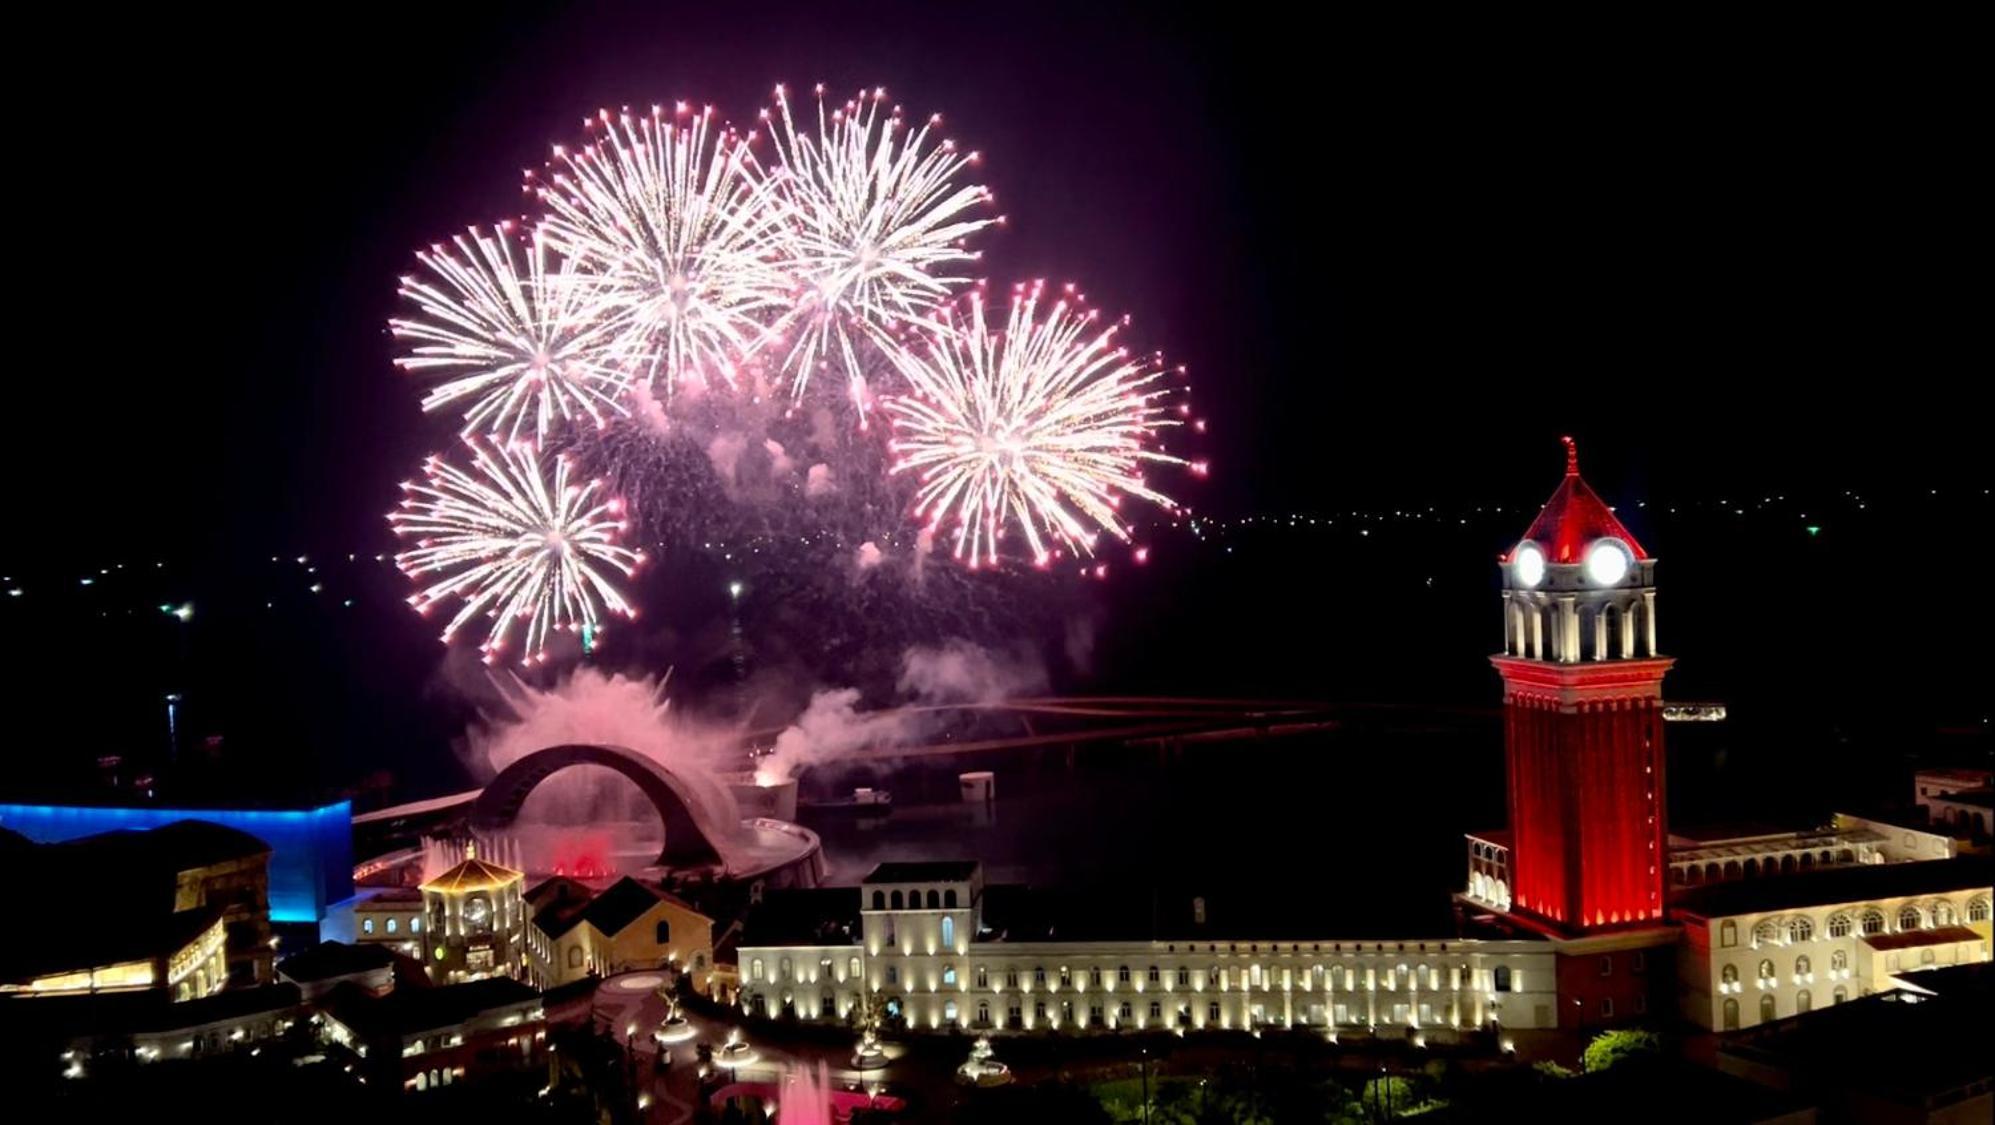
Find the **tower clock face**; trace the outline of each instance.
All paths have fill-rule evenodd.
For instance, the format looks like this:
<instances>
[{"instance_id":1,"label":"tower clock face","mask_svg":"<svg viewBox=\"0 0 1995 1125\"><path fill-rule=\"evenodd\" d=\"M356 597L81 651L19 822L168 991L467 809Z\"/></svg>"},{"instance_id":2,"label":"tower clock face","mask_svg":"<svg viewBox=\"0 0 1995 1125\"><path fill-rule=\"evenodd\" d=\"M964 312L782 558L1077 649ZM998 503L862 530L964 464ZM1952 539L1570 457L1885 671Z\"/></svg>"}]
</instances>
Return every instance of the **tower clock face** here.
<instances>
[{"instance_id":1,"label":"tower clock face","mask_svg":"<svg viewBox=\"0 0 1995 1125\"><path fill-rule=\"evenodd\" d=\"M1525 588L1535 588L1544 578L1546 563L1544 553L1535 544L1523 543L1513 552L1512 565L1512 573L1518 584Z\"/></svg>"},{"instance_id":2,"label":"tower clock face","mask_svg":"<svg viewBox=\"0 0 1995 1125\"><path fill-rule=\"evenodd\" d=\"M1609 586L1617 584L1628 573L1630 562L1628 552L1618 544L1610 541L1599 541L1590 547L1585 558L1585 571L1588 578L1598 585Z\"/></svg>"}]
</instances>

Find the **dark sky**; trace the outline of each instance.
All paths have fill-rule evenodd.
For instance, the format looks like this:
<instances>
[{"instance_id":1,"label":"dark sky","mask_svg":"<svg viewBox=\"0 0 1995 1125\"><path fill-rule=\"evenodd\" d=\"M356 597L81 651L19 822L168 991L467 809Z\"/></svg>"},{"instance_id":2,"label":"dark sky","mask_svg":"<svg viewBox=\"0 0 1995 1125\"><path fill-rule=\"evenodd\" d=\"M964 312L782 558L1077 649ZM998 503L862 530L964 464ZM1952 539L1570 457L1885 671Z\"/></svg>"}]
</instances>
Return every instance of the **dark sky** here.
<instances>
[{"instance_id":1,"label":"dark sky","mask_svg":"<svg viewBox=\"0 0 1995 1125\"><path fill-rule=\"evenodd\" d=\"M17 283L12 410L23 529L54 520L89 548L143 539L192 552L335 547L377 538L397 482L449 434L391 369L383 324L414 246L520 210L518 175L597 107L688 98L749 120L774 84L883 85L913 112L944 111L959 141L980 151L1010 225L983 242L993 283L1038 276L1079 281L1102 307L1135 314L1137 340L1189 363L1213 427L1214 479L1194 503L1231 512L1539 496L1557 469L1559 432L1579 433L1596 484L1650 495L1830 483L1885 490L1988 474L1969 386L1986 383L1987 186L1964 36L1939 27L1424 24L1383 29L1224 3L1167 15L1162 5L356 5L278 21L180 11L123 18L82 6L19 46L26 58L9 81Z\"/></svg>"}]
</instances>

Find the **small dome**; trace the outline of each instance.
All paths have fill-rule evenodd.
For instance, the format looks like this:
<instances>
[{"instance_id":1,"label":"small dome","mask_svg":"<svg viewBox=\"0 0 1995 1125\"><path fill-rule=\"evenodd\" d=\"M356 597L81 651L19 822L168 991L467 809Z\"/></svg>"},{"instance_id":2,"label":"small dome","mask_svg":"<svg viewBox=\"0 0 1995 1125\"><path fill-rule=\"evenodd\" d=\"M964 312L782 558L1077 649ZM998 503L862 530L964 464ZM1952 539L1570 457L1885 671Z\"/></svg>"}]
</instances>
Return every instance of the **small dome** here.
<instances>
[{"instance_id":1,"label":"small dome","mask_svg":"<svg viewBox=\"0 0 1995 1125\"><path fill-rule=\"evenodd\" d=\"M1549 563L1570 565L1582 563L1589 544L1602 539L1620 540L1640 561L1651 558L1602 499L1579 477L1575 444L1570 437L1565 437L1567 464L1565 477L1520 540L1535 543L1544 553ZM1511 561L1507 554L1502 561Z\"/></svg>"}]
</instances>

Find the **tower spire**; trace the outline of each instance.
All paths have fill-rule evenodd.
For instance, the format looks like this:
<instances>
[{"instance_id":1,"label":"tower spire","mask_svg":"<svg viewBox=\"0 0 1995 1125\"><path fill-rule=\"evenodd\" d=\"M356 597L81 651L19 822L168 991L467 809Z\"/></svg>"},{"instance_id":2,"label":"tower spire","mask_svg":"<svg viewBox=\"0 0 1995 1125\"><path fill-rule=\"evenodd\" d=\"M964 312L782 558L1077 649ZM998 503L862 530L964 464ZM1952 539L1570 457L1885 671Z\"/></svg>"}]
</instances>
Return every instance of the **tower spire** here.
<instances>
[{"instance_id":1,"label":"tower spire","mask_svg":"<svg viewBox=\"0 0 1995 1125\"><path fill-rule=\"evenodd\" d=\"M1569 477L1578 476L1576 443L1570 435L1560 437L1566 451L1566 462L1565 475Z\"/></svg>"}]
</instances>

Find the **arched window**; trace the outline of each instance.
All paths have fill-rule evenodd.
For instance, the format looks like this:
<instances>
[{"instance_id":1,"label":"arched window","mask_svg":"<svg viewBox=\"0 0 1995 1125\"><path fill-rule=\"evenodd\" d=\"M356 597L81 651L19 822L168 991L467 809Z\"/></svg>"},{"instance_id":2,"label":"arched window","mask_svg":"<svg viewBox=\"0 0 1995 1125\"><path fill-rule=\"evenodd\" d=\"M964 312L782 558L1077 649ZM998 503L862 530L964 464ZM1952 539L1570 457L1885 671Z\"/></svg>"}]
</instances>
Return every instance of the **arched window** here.
<instances>
[{"instance_id":1,"label":"arched window","mask_svg":"<svg viewBox=\"0 0 1995 1125\"><path fill-rule=\"evenodd\" d=\"M1072 976L1070 968L1066 966L1059 967L1059 984L1063 987L1071 987L1072 983Z\"/></svg>"},{"instance_id":2,"label":"arched window","mask_svg":"<svg viewBox=\"0 0 1995 1125\"><path fill-rule=\"evenodd\" d=\"M1945 927L1955 925L1957 918L1955 910L1952 904L1944 900L1936 900L1931 909L1931 917L1935 928Z\"/></svg>"},{"instance_id":3,"label":"arched window","mask_svg":"<svg viewBox=\"0 0 1995 1125\"><path fill-rule=\"evenodd\" d=\"M872 896L872 908L875 910L881 910L886 908L886 897L884 892L875 889Z\"/></svg>"},{"instance_id":4,"label":"arched window","mask_svg":"<svg viewBox=\"0 0 1995 1125\"><path fill-rule=\"evenodd\" d=\"M1777 1018L1777 1004L1775 995L1771 991L1761 995L1759 1003L1759 1022L1771 1022Z\"/></svg>"},{"instance_id":5,"label":"arched window","mask_svg":"<svg viewBox=\"0 0 1995 1125\"><path fill-rule=\"evenodd\" d=\"M1121 965L1117 971L1117 977L1118 983L1127 984L1131 982L1131 975L1130 968L1126 965Z\"/></svg>"},{"instance_id":6,"label":"arched window","mask_svg":"<svg viewBox=\"0 0 1995 1125\"><path fill-rule=\"evenodd\" d=\"M570 946L567 955L567 964L570 969L580 968L583 961L583 952L580 946ZM755 979L760 979L761 969L761 963L758 959L754 962L755 970Z\"/></svg>"},{"instance_id":7,"label":"arched window","mask_svg":"<svg viewBox=\"0 0 1995 1125\"><path fill-rule=\"evenodd\" d=\"M932 910L940 908L940 896L938 891L934 889L929 889L926 894L926 902L927 908Z\"/></svg>"},{"instance_id":8,"label":"arched window","mask_svg":"<svg viewBox=\"0 0 1995 1125\"><path fill-rule=\"evenodd\" d=\"M1840 972L1848 969L1848 952L1844 950L1837 950L1831 953L1830 967L1832 972Z\"/></svg>"},{"instance_id":9,"label":"arched window","mask_svg":"<svg viewBox=\"0 0 1995 1125\"><path fill-rule=\"evenodd\" d=\"M1512 983L1512 975L1510 967L1506 965L1500 965L1495 968L1493 976L1493 985L1494 991L1501 992L1511 991Z\"/></svg>"},{"instance_id":10,"label":"arched window","mask_svg":"<svg viewBox=\"0 0 1995 1125\"><path fill-rule=\"evenodd\" d=\"M1796 999L1796 1014L1806 1013L1812 1010L1812 995L1810 990L1804 988L1798 992Z\"/></svg>"},{"instance_id":11,"label":"arched window","mask_svg":"<svg viewBox=\"0 0 1995 1125\"><path fill-rule=\"evenodd\" d=\"M1874 907L1866 910L1860 915L1859 926L1861 934L1865 936L1874 936L1883 932L1885 924L1884 914Z\"/></svg>"},{"instance_id":12,"label":"arched window","mask_svg":"<svg viewBox=\"0 0 1995 1125\"><path fill-rule=\"evenodd\" d=\"M1722 1030L1735 1030L1739 1027L1740 1007L1737 998L1727 998L1724 1002L1722 1008Z\"/></svg>"},{"instance_id":13,"label":"arched window","mask_svg":"<svg viewBox=\"0 0 1995 1125\"><path fill-rule=\"evenodd\" d=\"M944 1019L946 1023L955 1024L958 1020L958 1003L953 999L945 1001L944 1008Z\"/></svg>"},{"instance_id":14,"label":"arched window","mask_svg":"<svg viewBox=\"0 0 1995 1125\"><path fill-rule=\"evenodd\" d=\"M1723 986L1733 986L1739 982L1739 971L1735 965L1727 964L1721 969L1721 981Z\"/></svg>"},{"instance_id":15,"label":"arched window","mask_svg":"<svg viewBox=\"0 0 1995 1125\"><path fill-rule=\"evenodd\" d=\"M422 920L420 916L412 916L409 922L410 932L415 933L421 932L422 928Z\"/></svg>"},{"instance_id":16,"label":"arched window","mask_svg":"<svg viewBox=\"0 0 1995 1125\"><path fill-rule=\"evenodd\" d=\"M1898 912L1898 930L1904 931L1921 929L1924 923L1923 913L1917 905L1907 904Z\"/></svg>"},{"instance_id":17,"label":"arched window","mask_svg":"<svg viewBox=\"0 0 1995 1125\"><path fill-rule=\"evenodd\" d=\"M975 985L979 990L989 988L988 969L980 965L975 972Z\"/></svg>"},{"instance_id":18,"label":"arched window","mask_svg":"<svg viewBox=\"0 0 1995 1125\"><path fill-rule=\"evenodd\" d=\"M1847 1000L1847 989L1843 986L1837 986L1834 990L1832 996L1832 1002L1839 1005Z\"/></svg>"},{"instance_id":19,"label":"arched window","mask_svg":"<svg viewBox=\"0 0 1995 1125\"><path fill-rule=\"evenodd\" d=\"M1047 982L1046 971L1043 966L1036 966L1033 971L1034 977L1034 984L1040 987L1044 987Z\"/></svg>"},{"instance_id":20,"label":"arched window","mask_svg":"<svg viewBox=\"0 0 1995 1125\"><path fill-rule=\"evenodd\" d=\"M854 980L858 980L862 974L861 960L857 956L850 958L848 966L848 979Z\"/></svg>"},{"instance_id":21,"label":"arched window","mask_svg":"<svg viewBox=\"0 0 1995 1125\"><path fill-rule=\"evenodd\" d=\"M1827 928L1828 935L1833 938L1843 938L1849 936L1854 928L1854 922L1851 916L1845 912L1834 914L1830 919Z\"/></svg>"},{"instance_id":22,"label":"arched window","mask_svg":"<svg viewBox=\"0 0 1995 1125\"><path fill-rule=\"evenodd\" d=\"M891 985L898 985L899 981L898 971L898 967L894 965L888 965L886 975L887 983Z\"/></svg>"},{"instance_id":23,"label":"arched window","mask_svg":"<svg viewBox=\"0 0 1995 1125\"><path fill-rule=\"evenodd\" d=\"M954 949L954 919L946 915L942 917L940 927L942 943L946 948Z\"/></svg>"},{"instance_id":24,"label":"arched window","mask_svg":"<svg viewBox=\"0 0 1995 1125\"><path fill-rule=\"evenodd\" d=\"M982 1000L978 1000L977 1009L976 1021L979 1026L987 1026L990 1022L990 1010L988 1001Z\"/></svg>"},{"instance_id":25,"label":"arched window","mask_svg":"<svg viewBox=\"0 0 1995 1125\"><path fill-rule=\"evenodd\" d=\"M1151 984L1156 984L1161 983L1161 975L1159 967L1155 965L1148 966L1147 977L1147 982Z\"/></svg>"},{"instance_id":26,"label":"arched window","mask_svg":"<svg viewBox=\"0 0 1995 1125\"><path fill-rule=\"evenodd\" d=\"M1776 976L1776 971L1774 963L1771 959L1763 959L1759 962L1758 977L1760 981L1765 982L1774 980Z\"/></svg>"},{"instance_id":27,"label":"arched window","mask_svg":"<svg viewBox=\"0 0 1995 1125\"><path fill-rule=\"evenodd\" d=\"M1737 945L1737 926L1733 920L1728 919L1721 922L1720 928L1719 943L1721 947L1732 947Z\"/></svg>"},{"instance_id":28,"label":"arched window","mask_svg":"<svg viewBox=\"0 0 1995 1125\"><path fill-rule=\"evenodd\" d=\"M362 929L363 933L371 934L375 932L374 920L371 918L365 918L362 923Z\"/></svg>"},{"instance_id":29,"label":"arched window","mask_svg":"<svg viewBox=\"0 0 1995 1125\"><path fill-rule=\"evenodd\" d=\"M1794 971L1796 975L1805 979L1812 973L1812 961L1807 955L1796 957Z\"/></svg>"},{"instance_id":30,"label":"arched window","mask_svg":"<svg viewBox=\"0 0 1995 1125\"><path fill-rule=\"evenodd\" d=\"M958 900L957 891L953 888L948 888L943 893L943 904L946 909L955 909L958 905Z\"/></svg>"},{"instance_id":31,"label":"arched window","mask_svg":"<svg viewBox=\"0 0 1995 1125\"><path fill-rule=\"evenodd\" d=\"M1779 939L1780 928L1777 922L1771 919L1761 921L1755 927L1753 933L1753 944L1757 947L1774 943Z\"/></svg>"},{"instance_id":32,"label":"arched window","mask_svg":"<svg viewBox=\"0 0 1995 1125\"><path fill-rule=\"evenodd\" d=\"M1991 900L1986 896L1976 898L1970 901L1967 911L1968 920L1972 922L1985 922L1990 920L1991 914Z\"/></svg>"},{"instance_id":33,"label":"arched window","mask_svg":"<svg viewBox=\"0 0 1995 1125\"><path fill-rule=\"evenodd\" d=\"M899 890L895 890L891 893L890 902L891 908L897 910L902 909L904 905L903 893Z\"/></svg>"},{"instance_id":34,"label":"arched window","mask_svg":"<svg viewBox=\"0 0 1995 1125\"><path fill-rule=\"evenodd\" d=\"M1177 969L1176 978L1176 984L1181 987L1189 986L1190 982L1190 971L1187 967L1181 966Z\"/></svg>"},{"instance_id":35,"label":"arched window","mask_svg":"<svg viewBox=\"0 0 1995 1125\"><path fill-rule=\"evenodd\" d=\"M668 944L671 939L670 921L666 919L659 919L655 925L655 944Z\"/></svg>"},{"instance_id":36,"label":"arched window","mask_svg":"<svg viewBox=\"0 0 1995 1125\"><path fill-rule=\"evenodd\" d=\"M391 916L386 921L386 932L391 934L398 932L398 918Z\"/></svg>"},{"instance_id":37,"label":"arched window","mask_svg":"<svg viewBox=\"0 0 1995 1125\"><path fill-rule=\"evenodd\" d=\"M954 987L957 983L957 974L953 965L943 967L942 980L943 985Z\"/></svg>"},{"instance_id":38,"label":"arched window","mask_svg":"<svg viewBox=\"0 0 1995 1125\"><path fill-rule=\"evenodd\" d=\"M787 981L793 979L793 966L791 958L785 956L779 960L779 976L781 980Z\"/></svg>"},{"instance_id":39,"label":"arched window","mask_svg":"<svg viewBox=\"0 0 1995 1125\"><path fill-rule=\"evenodd\" d=\"M1814 935L1814 927L1812 921L1806 917L1796 917L1789 920L1787 928L1789 943L1806 942L1812 940Z\"/></svg>"}]
</instances>

